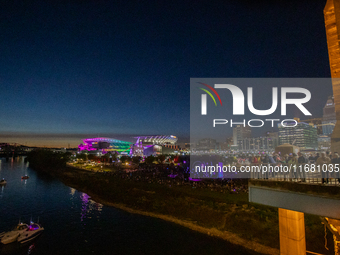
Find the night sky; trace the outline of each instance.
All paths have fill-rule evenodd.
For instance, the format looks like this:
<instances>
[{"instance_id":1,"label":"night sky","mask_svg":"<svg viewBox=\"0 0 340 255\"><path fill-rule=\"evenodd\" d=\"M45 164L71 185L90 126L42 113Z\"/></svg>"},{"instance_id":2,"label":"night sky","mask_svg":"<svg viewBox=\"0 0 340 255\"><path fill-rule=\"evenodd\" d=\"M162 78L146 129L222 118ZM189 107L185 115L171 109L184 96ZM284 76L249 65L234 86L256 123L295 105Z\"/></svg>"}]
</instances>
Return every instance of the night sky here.
<instances>
[{"instance_id":1,"label":"night sky","mask_svg":"<svg viewBox=\"0 0 340 255\"><path fill-rule=\"evenodd\" d=\"M323 11L326 1L244 1L240 0L208 1L105 1L98 0L59 1L11 1L0 2L0 142L16 142L29 145L52 146L75 146L80 143L80 139L92 136L106 136L126 140L136 135L169 134L177 135L181 142L189 141L189 77L330 77ZM332 89L327 87L319 97L324 105ZM322 115L322 109L313 110Z\"/></svg>"}]
</instances>

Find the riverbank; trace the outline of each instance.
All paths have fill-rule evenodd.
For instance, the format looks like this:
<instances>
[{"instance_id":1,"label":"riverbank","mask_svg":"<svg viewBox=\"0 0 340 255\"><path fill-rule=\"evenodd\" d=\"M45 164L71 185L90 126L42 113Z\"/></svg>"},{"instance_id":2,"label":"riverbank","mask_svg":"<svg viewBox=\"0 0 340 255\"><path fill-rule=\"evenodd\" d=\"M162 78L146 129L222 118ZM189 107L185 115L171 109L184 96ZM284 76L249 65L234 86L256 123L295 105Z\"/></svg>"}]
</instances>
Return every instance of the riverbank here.
<instances>
[{"instance_id":1,"label":"riverbank","mask_svg":"<svg viewBox=\"0 0 340 255\"><path fill-rule=\"evenodd\" d=\"M91 194L93 192L85 190L81 192L87 193L90 196L92 200L107 206L111 206L125 211L130 213L143 215L145 216L157 218L171 222L172 222L190 229L201 233L216 237L221 238L233 244L242 246L247 249L255 251L262 254L280 254L278 249L265 246L253 241L246 240L241 238L237 235L227 231L221 231L217 229L213 228L206 228L189 221L180 220L169 215L165 215L148 212L134 209L128 207L122 204L118 204L107 201L102 199L95 194Z\"/></svg>"},{"instance_id":2,"label":"riverbank","mask_svg":"<svg viewBox=\"0 0 340 255\"><path fill-rule=\"evenodd\" d=\"M269 207L252 204L248 202L248 194L244 193L227 194L207 189L197 189L191 186L179 186L168 184L150 183L133 179L127 179L119 175L109 175L73 168L65 167L61 169L48 170L40 168L40 171L47 172L60 180L67 185L90 195L94 201L130 212L158 218L172 222L202 233L221 238L229 242L263 254L279 254L279 242L278 213L276 208ZM306 225L307 250L328 254L324 250L323 228L317 216L306 215L305 219Z\"/></svg>"},{"instance_id":3,"label":"riverbank","mask_svg":"<svg viewBox=\"0 0 340 255\"><path fill-rule=\"evenodd\" d=\"M53 176L59 179L65 184L89 195L95 201L105 205L110 206L132 213L158 218L175 223L195 231L223 239L233 244L239 245L262 254L279 254L278 245L278 239L272 239L272 233L268 232L271 237L266 240L267 245L259 242L260 238L256 238L256 233L251 233L250 229L253 225L257 214L260 210L253 207L249 207L247 203L247 194L234 194L228 196L200 190L194 190L182 187L167 187L163 185L148 184L135 182L119 179L115 176L107 176L83 170L68 167L60 171L56 171L50 172ZM267 215L257 217L267 217L267 221L264 224L269 231L269 214L277 215L276 210L263 212L261 212ZM277 247L271 247L267 244L274 241ZM251 212L247 217L241 217ZM234 232L237 228L239 234ZM233 220L228 217L237 218ZM276 222L277 218L272 220Z\"/></svg>"}]
</instances>

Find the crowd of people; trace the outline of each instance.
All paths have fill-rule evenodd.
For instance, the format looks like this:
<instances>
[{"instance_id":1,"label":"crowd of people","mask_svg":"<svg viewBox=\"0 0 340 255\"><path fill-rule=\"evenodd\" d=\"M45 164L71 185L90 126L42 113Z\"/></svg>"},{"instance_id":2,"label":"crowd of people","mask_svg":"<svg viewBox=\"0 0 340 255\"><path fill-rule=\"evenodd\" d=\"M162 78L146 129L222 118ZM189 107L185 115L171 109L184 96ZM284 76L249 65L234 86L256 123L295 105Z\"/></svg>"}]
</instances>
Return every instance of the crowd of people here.
<instances>
[{"instance_id":1,"label":"crowd of people","mask_svg":"<svg viewBox=\"0 0 340 255\"><path fill-rule=\"evenodd\" d=\"M118 178L140 182L155 183L170 186L168 187L179 186L190 186L194 189L207 189L214 191L225 193L233 193L248 192L248 184L247 180L226 178L212 179L194 179L190 178L190 172L188 167L184 167L181 165L167 164L149 165L141 164L137 167L132 169L130 168L120 169L117 171L103 171L97 172L98 174L113 175L118 177ZM329 152L321 153L315 153L305 154L301 152L282 155L278 153L274 153L265 155L231 155L233 164L247 164L251 165L270 164L274 165L287 164L297 165L304 164L312 164L316 165L331 164L340 164L340 158L338 153L333 154ZM329 183L330 178L334 178L340 184L340 176L339 172L335 172L331 173L327 172L322 172L322 183L326 184ZM288 177L303 182L306 180L306 176L305 172L296 171Z\"/></svg>"},{"instance_id":2,"label":"crowd of people","mask_svg":"<svg viewBox=\"0 0 340 255\"><path fill-rule=\"evenodd\" d=\"M128 168L110 172L97 172L98 174L102 174L110 176L115 176L122 179L134 181L139 182L146 182L151 184L155 184L168 185L169 187L180 186L188 186L194 189L206 189L212 191L223 193L248 193L248 184L247 180L239 179L191 179L190 176L189 170L181 166L172 164L169 165L161 164L160 165L146 166L141 165L137 168L131 169Z\"/></svg>"},{"instance_id":3,"label":"crowd of people","mask_svg":"<svg viewBox=\"0 0 340 255\"><path fill-rule=\"evenodd\" d=\"M266 164L274 164L272 165L286 164L295 166L303 164L310 164L316 166L320 166L327 165L327 169L325 166L324 169L328 171L321 171L322 179L322 184L328 184L330 178L335 178L340 185L340 171L336 170L340 168L340 158L338 152L332 153L328 151L327 152L317 153L310 153L306 154L302 152L281 155L278 153L269 154L265 155L254 155L247 157L235 157L236 161L240 164L249 164L253 165ZM301 180L303 182L306 178L306 171L297 171L295 172L291 172L289 177ZM332 169L331 169L330 165L332 165Z\"/></svg>"}]
</instances>

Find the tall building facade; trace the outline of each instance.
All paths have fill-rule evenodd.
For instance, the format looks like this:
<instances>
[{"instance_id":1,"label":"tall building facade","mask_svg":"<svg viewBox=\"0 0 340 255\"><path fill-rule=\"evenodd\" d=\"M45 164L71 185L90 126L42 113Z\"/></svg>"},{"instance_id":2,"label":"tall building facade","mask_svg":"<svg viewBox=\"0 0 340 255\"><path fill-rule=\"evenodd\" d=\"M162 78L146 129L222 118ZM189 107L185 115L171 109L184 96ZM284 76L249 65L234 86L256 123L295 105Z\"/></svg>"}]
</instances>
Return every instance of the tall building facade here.
<instances>
[{"instance_id":1,"label":"tall building facade","mask_svg":"<svg viewBox=\"0 0 340 255\"><path fill-rule=\"evenodd\" d=\"M329 57L330 67L334 99L336 116L336 120L340 120L340 56L340 0L328 0L324 9L324 17ZM336 123L331 136L331 148L332 152L340 151L340 121Z\"/></svg>"},{"instance_id":2,"label":"tall building facade","mask_svg":"<svg viewBox=\"0 0 340 255\"><path fill-rule=\"evenodd\" d=\"M336 118L335 107L334 98L333 96L329 96L325 106L323 109L323 116L322 125L323 135L327 135L327 136L332 134L334 127L336 123Z\"/></svg>"},{"instance_id":3,"label":"tall building facade","mask_svg":"<svg viewBox=\"0 0 340 255\"><path fill-rule=\"evenodd\" d=\"M274 148L278 146L278 137L259 137L255 138L247 138L240 140L238 140L238 149L242 151L270 151L276 149Z\"/></svg>"},{"instance_id":4,"label":"tall building facade","mask_svg":"<svg viewBox=\"0 0 340 255\"><path fill-rule=\"evenodd\" d=\"M325 135L319 135L318 138L318 150L321 151L329 151L331 148L331 141L329 136Z\"/></svg>"},{"instance_id":5,"label":"tall building facade","mask_svg":"<svg viewBox=\"0 0 340 255\"><path fill-rule=\"evenodd\" d=\"M300 118L294 118L296 121L301 122L302 122L315 125L317 129L317 134L319 135L323 135L323 131L322 124L323 118L315 118L300 120Z\"/></svg>"},{"instance_id":6,"label":"tall building facade","mask_svg":"<svg viewBox=\"0 0 340 255\"><path fill-rule=\"evenodd\" d=\"M248 126L245 127L240 125L237 125L237 126L233 128L233 145L238 145L238 141L243 140L246 138L251 138L252 136L251 128Z\"/></svg>"},{"instance_id":7,"label":"tall building facade","mask_svg":"<svg viewBox=\"0 0 340 255\"><path fill-rule=\"evenodd\" d=\"M278 132L268 131L266 132L265 133L265 137L271 138L275 138L278 139Z\"/></svg>"},{"instance_id":8,"label":"tall building facade","mask_svg":"<svg viewBox=\"0 0 340 255\"><path fill-rule=\"evenodd\" d=\"M293 123L284 124L288 126L283 127L280 123L278 126L279 130L279 141L280 145L287 143L290 144L300 147L302 149L311 149L316 150L318 147L318 139L317 130L315 126L311 124L300 122L295 126L295 122L291 122Z\"/></svg>"}]
</instances>

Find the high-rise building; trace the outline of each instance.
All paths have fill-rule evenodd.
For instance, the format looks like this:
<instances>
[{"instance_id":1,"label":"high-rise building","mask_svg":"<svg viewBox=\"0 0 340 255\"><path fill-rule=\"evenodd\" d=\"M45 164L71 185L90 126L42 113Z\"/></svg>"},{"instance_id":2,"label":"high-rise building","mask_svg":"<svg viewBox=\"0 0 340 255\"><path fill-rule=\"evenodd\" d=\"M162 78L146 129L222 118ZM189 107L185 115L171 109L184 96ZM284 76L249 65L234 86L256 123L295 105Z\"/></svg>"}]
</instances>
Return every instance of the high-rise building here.
<instances>
[{"instance_id":1,"label":"high-rise building","mask_svg":"<svg viewBox=\"0 0 340 255\"><path fill-rule=\"evenodd\" d=\"M265 133L265 137L271 138L275 138L278 139L278 132L268 131L266 132Z\"/></svg>"},{"instance_id":2,"label":"high-rise building","mask_svg":"<svg viewBox=\"0 0 340 255\"><path fill-rule=\"evenodd\" d=\"M248 126L245 127L240 125L237 125L237 126L233 128L233 145L238 145L238 141L242 140L246 138L250 138L252 137L251 128Z\"/></svg>"},{"instance_id":3,"label":"high-rise building","mask_svg":"<svg viewBox=\"0 0 340 255\"><path fill-rule=\"evenodd\" d=\"M340 120L340 56L340 0L328 0L324 9L324 17L329 57L330 67L335 106L336 118ZM332 152L340 151L340 121L336 123L331 136L331 148Z\"/></svg>"},{"instance_id":4,"label":"high-rise building","mask_svg":"<svg viewBox=\"0 0 340 255\"><path fill-rule=\"evenodd\" d=\"M336 123L336 116L335 109L334 98L333 96L329 96L326 103L325 107L323 109L323 114L322 125L323 135L331 135L333 131L334 127Z\"/></svg>"},{"instance_id":5,"label":"high-rise building","mask_svg":"<svg viewBox=\"0 0 340 255\"><path fill-rule=\"evenodd\" d=\"M276 149L274 148L278 146L278 137L259 137L255 138L246 138L242 140L238 140L238 149L242 151L270 151Z\"/></svg>"},{"instance_id":6,"label":"high-rise building","mask_svg":"<svg viewBox=\"0 0 340 255\"><path fill-rule=\"evenodd\" d=\"M283 126L280 124L278 124L279 132L279 141L280 145L288 143L299 147L302 149L317 149L318 145L318 138L317 131L316 127L312 124L310 124L302 122L298 122L295 127L296 122L290 122L292 123L288 123L284 124L287 126Z\"/></svg>"},{"instance_id":7,"label":"high-rise building","mask_svg":"<svg viewBox=\"0 0 340 255\"><path fill-rule=\"evenodd\" d=\"M331 149L331 141L329 136L325 135L319 135L318 138L318 150L321 151L327 151Z\"/></svg>"},{"instance_id":8,"label":"high-rise building","mask_svg":"<svg viewBox=\"0 0 340 255\"><path fill-rule=\"evenodd\" d=\"M322 120L324 119L320 118L312 118L308 119L300 120L300 118L294 118L296 121L301 122L302 122L310 124L315 125L317 129L317 134L319 135L323 135Z\"/></svg>"}]
</instances>

